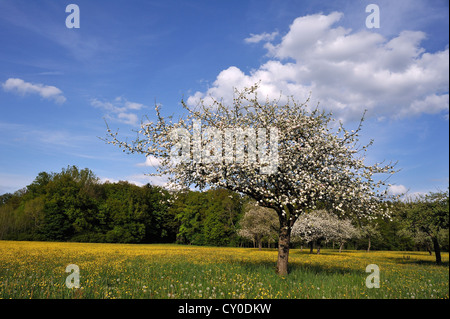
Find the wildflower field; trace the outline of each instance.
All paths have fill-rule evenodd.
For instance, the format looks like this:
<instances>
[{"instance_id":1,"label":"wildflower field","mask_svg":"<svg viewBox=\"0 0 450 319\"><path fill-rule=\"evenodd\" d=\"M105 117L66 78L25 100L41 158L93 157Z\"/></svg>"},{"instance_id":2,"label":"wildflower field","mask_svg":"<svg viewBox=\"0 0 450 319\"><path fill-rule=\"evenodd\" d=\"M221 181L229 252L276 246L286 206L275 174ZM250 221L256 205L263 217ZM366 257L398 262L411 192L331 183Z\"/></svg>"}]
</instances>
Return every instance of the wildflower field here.
<instances>
[{"instance_id":1,"label":"wildflower field","mask_svg":"<svg viewBox=\"0 0 450 319\"><path fill-rule=\"evenodd\" d=\"M288 276L281 277L275 273L277 253L276 249L225 248L154 244L144 245L0 241L0 298L158 298L316 298L403 298L428 299L449 298L449 253L443 253L443 265L435 265L433 257L426 252L379 252L323 250L320 255L312 254L307 250L292 249L289 256L290 272ZM365 271L368 264L377 264L380 271L380 288L366 288L366 279L370 274ZM78 265L80 272L80 288L67 288L66 279L69 274L64 271L69 264Z\"/></svg>"}]
</instances>

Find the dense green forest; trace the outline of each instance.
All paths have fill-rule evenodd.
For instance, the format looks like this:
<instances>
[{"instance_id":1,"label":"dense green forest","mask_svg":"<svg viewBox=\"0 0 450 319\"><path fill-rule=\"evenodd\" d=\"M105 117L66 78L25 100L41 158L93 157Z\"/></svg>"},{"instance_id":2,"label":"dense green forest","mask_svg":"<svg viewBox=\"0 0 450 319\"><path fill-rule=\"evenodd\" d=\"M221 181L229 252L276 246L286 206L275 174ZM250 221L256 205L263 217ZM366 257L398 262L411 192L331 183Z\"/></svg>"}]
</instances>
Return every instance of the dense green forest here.
<instances>
[{"instance_id":1,"label":"dense green forest","mask_svg":"<svg viewBox=\"0 0 450 319\"><path fill-rule=\"evenodd\" d=\"M123 181L116 183L101 183L91 170L70 166L58 173L41 172L30 185L12 194L7 193L0 196L0 239L12 240L66 241L89 242L132 243L173 243L218 246L251 246L252 242L239 236L240 221L244 215L248 198L225 189L212 189L205 191L171 192L160 187L150 185L138 186ZM441 192L440 201L397 202L393 204L392 215L389 219L379 218L369 223L371 231L347 242L346 247L353 249L367 249L368 245L375 250L433 250L433 237L426 234L435 234L441 250L448 251L448 193ZM332 247L334 243L327 243L327 247ZM427 222L426 216L431 216Z\"/></svg>"},{"instance_id":2,"label":"dense green forest","mask_svg":"<svg viewBox=\"0 0 450 319\"><path fill-rule=\"evenodd\" d=\"M205 192L191 192L180 194L172 194L161 188L148 184L141 187L123 181L116 183L101 183L92 171L71 166L58 173L41 172L30 185L12 194L8 193L0 196L0 239L21 240L98 242L137 243L159 243L179 241L183 243L218 245L230 245L236 242L236 226L241 210L241 197L226 190L212 190Z\"/></svg>"}]
</instances>

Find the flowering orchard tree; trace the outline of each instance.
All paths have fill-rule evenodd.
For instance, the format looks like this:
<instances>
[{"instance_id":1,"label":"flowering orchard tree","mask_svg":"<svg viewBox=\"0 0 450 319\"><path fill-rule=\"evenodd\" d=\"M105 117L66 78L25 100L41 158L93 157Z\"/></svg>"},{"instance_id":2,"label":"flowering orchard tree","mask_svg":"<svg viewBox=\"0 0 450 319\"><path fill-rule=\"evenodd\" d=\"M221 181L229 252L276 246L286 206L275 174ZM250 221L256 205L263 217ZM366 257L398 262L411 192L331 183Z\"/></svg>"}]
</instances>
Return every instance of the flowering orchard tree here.
<instances>
[{"instance_id":1,"label":"flowering orchard tree","mask_svg":"<svg viewBox=\"0 0 450 319\"><path fill-rule=\"evenodd\" d=\"M236 91L232 105L225 105L217 99L209 103L202 99L194 109L182 102L187 114L175 121L172 117L164 118L157 105L157 122L142 123L136 140L131 142L120 140L117 134L108 129L107 142L121 147L125 152L142 154L159 160L158 172L150 175L167 176L170 185L174 184L186 187L221 187L248 195L262 206L273 209L277 212L280 224L279 233L277 270L280 275L287 275L290 239L292 227L299 216L309 210L315 209L318 202L326 203L328 208L340 213L349 212L353 214L371 216L378 211L378 204L387 194L387 189L381 190L385 180L374 181L373 175L380 173L394 173L394 165L378 163L369 166L364 163L365 155L368 145L358 147L358 134L361 128L361 123L355 131L348 131L340 124L334 123L330 115L316 108L310 109L307 103L299 103L288 97L285 103L266 100L261 103L257 93L258 85Z\"/></svg>"},{"instance_id":2,"label":"flowering orchard tree","mask_svg":"<svg viewBox=\"0 0 450 319\"><path fill-rule=\"evenodd\" d=\"M359 233L357 229L352 224L350 219L341 219L325 210L316 210L304 214L298 218L292 229L292 237L301 239L307 243L311 243L315 242L318 244L317 253L320 254L320 241L330 242L331 241L338 242L340 246L339 251L341 253L343 245L350 239L358 237ZM312 244L311 246L311 253L312 251Z\"/></svg>"},{"instance_id":3,"label":"flowering orchard tree","mask_svg":"<svg viewBox=\"0 0 450 319\"><path fill-rule=\"evenodd\" d=\"M257 203L252 201L246 204L245 208L245 212L240 222L240 228L238 232L238 235L244 238L254 241L258 246L260 251L262 248L262 241L265 236L269 241L270 238L276 236L279 226L278 217L275 211L266 207L259 206Z\"/></svg>"}]
</instances>

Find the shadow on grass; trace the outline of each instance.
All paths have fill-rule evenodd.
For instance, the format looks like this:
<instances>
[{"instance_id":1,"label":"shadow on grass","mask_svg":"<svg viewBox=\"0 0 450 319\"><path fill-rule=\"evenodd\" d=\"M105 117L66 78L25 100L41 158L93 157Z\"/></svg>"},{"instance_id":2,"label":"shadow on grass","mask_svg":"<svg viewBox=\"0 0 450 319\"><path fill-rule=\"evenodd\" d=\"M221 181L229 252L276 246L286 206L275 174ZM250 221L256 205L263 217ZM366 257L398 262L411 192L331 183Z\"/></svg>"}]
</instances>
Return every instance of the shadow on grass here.
<instances>
[{"instance_id":1,"label":"shadow on grass","mask_svg":"<svg viewBox=\"0 0 450 319\"><path fill-rule=\"evenodd\" d=\"M313 274L322 275L332 276L337 275L360 275L365 274L365 269L358 270L356 269L346 268L338 266L329 267L325 267L321 265L317 264L307 264L299 262L291 262L289 266L289 273L302 272L306 271Z\"/></svg>"},{"instance_id":2,"label":"shadow on grass","mask_svg":"<svg viewBox=\"0 0 450 319\"><path fill-rule=\"evenodd\" d=\"M289 261L288 274L299 273L308 273L311 275L325 276L346 275L360 275L365 274L365 269L360 270L337 266L327 267L326 265L314 264L309 263L300 261ZM232 263L238 266L244 270L249 272L260 271L264 271L270 274L271 273L276 274L277 272L276 261L260 261L238 260L233 260Z\"/></svg>"},{"instance_id":3,"label":"shadow on grass","mask_svg":"<svg viewBox=\"0 0 450 319\"><path fill-rule=\"evenodd\" d=\"M437 265L436 263L434 254L431 256L422 251L406 251L404 252L400 251L390 252L398 256L384 256L381 258L388 260L393 261L400 264L407 264L430 265ZM319 254L322 255L332 255L336 256L343 255L349 256L356 251L351 251L343 250L341 253L337 250L325 250ZM308 248L307 252L305 249L302 251L291 252L296 255L316 255L316 250L311 254ZM380 252L375 250L368 252L361 250L357 251L357 253L364 253L366 257L370 257L370 254ZM440 266L447 267L449 266L449 261L442 261ZM431 260L426 260L420 259L425 256L434 258ZM362 255L357 256L362 258Z\"/></svg>"},{"instance_id":4,"label":"shadow on grass","mask_svg":"<svg viewBox=\"0 0 450 319\"><path fill-rule=\"evenodd\" d=\"M319 255L337 255L337 256L341 255L341 256L346 254L344 253L349 253L349 251L347 251L343 250L341 253L337 250L335 251L327 249L325 250L321 250L320 254ZM318 255L317 252L316 248L312 253L311 253L309 249L303 249L303 251L292 251L291 254L296 255Z\"/></svg>"},{"instance_id":5,"label":"shadow on grass","mask_svg":"<svg viewBox=\"0 0 450 319\"><path fill-rule=\"evenodd\" d=\"M403 264L407 264L426 265L432 265L436 266L449 267L449 261L444 261L440 263L442 264L437 264L435 260L426 260L414 259L413 257L407 258L411 255L404 255L406 256L398 257L386 257L384 258L389 259L396 262L396 263Z\"/></svg>"},{"instance_id":6,"label":"shadow on grass","mask_svg":"<svg viewBox=\"0 0 450 319\"><path fill-rule=\"evenodd\" d=\"M395 256L384 256L383 258L387 260L392 261L399 264L406 264L427 265L435 265L445 267L449 267L449 261L442 261L441 264L437 264L434 253L431 255L423 251L398 251L394 252L390 252ZM430 258L425 260L424 261L423 257Z\"/></svg>"},{"instance_id":7,"label":"shadow on grass","mask_svg":"<svg viewBox=\"0 0 450 319\"><path fill-rule=\"evenodd\" d=\"M327 276L346 275L367 276L365 268L357 269L341 265L320 264L320 262L309 262L306 260L301 260L302 257L317 256L316 251L311 254L308 248L303 250L304 251L294 250L289 253L294 256L301 257L296 260L289 260L289 274L307 272L313 275L323 275ZM397 264L404 264L432 266L437 265L434 259L430 260L418 259L424 256L423 252L399 252L394 256L383 256L382 259L386 261L389 260ZM264 270L268 273L276 273L276 260L272 261L255 261L242 259L244 260L233 260L233 263L244 269L246 271L257 271ZM352 251L344 251L340 253L338 250L325 250L318 256L336 256L345 255L347 257L351 256ZM444 261L438 266L449 267L449 261ZM265 248L261 251L276 251L276 249ZM257 248L250 250L254 251L259 251ZM367 256L370 256L371 252L367 252ZM360 253L363 251L357 251Z\"/></svg>"}]
</instances>

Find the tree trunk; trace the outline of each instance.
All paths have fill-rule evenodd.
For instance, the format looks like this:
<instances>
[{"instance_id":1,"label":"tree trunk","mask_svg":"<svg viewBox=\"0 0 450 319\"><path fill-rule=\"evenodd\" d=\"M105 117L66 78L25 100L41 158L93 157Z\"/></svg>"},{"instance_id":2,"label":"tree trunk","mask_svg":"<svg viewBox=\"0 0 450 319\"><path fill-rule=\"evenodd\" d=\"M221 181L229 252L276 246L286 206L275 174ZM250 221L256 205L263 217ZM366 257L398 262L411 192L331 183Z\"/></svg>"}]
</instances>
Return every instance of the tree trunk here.
<instances>
[{"instance_id":1,"label":"tree trunk","mask_svg":"<svg viewBox=\"0 0 450 319\"><path fill-rule=\"evenodd\" d=\"M426 249L431 257L432 254L432 250L430 245L428 244L426 244Z\"/></svg>"},{"instance_id":2,"label":"tree trunk","mask_svg":"<svg viewBox=\"0 0 450 319\"><path fill-rule=\"evenodd\" d=\"M258 247L261 252L262 249L262 240L261 238L258 242Z\"/></svg>"},{"instance_id":3,"label":"tree trunk","mask_svg":"<svg viewBox=\"0 0 450 319\"><path fill-rule=\"evenodd\" d=\"M320 254L321 245L321 241L319 239L317 242L317 250L316 254Z\"/></svg>"},{"instance_id":4,"label":"tree trunk","mask_svg":"<svg viewBox=\"0 0 450 319\"><path fill-rule=\"evenodd\" d=\"M281 223L280 227L278 245L278 251L277 270L278 274L282 276L286 276L288 273L288 258L289 254L290 236L290 229L286 226L288 225L283 225L283 223Z\"/></svg>"},{"instance_id":5,"label":"tree trunk","mask_svg":"<svg viewBox=\"0 0 450 319\"><path fill-rule=\"evenodd\" d=\"M344 245L343 241L340 245L339 249L339 253L343 252L342 251L342 249Z\"/></svg>"},{"instance_id":6,"label":"tree trunk","mask_svg":"<svg viewBox=\"0 0 450 319\"><path fill-rule=\"evenodd\" d=\"M371 244L371 240L369 236L368 241L368 245L367 252L371 251L370 250Z\"/></svg>"},{"instance_id":7,"label":"tree trunk","mask_svg":"<svg viewBox=\"0 0 450 319\"><path fill-rule=\"evenodd\" d=\"M436 263L437 264L441 264L442 262L441 257L440 248L437 237L436 236L432 236L432 239L435 253Z\"/></svg>"},{"instance_id":8,"label":"tree trunk","mask_svg":"<svg viewBox=\"0 0 450 319\"><path fill-rule=\"evenodd\" d=\"M314 242L312 241L308 244L310 244L310 254L314 253L313 252L314 246Z\"/></svg>"}]
</instances>

